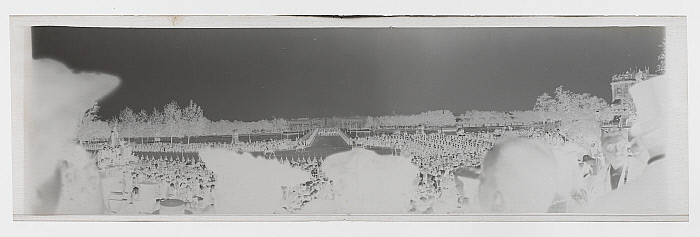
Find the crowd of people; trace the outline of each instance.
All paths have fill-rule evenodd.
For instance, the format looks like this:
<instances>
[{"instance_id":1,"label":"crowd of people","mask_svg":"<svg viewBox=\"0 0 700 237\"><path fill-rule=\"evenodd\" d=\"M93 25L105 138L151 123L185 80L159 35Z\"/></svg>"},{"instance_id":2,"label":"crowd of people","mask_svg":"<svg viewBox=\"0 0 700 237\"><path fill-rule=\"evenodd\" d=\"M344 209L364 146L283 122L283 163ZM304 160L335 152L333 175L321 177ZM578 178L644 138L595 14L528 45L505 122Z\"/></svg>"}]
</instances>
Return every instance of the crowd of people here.
<instances>
[{"instance_id":1,"label":"crowd of people","mask_svg":"<svg viewBox=\"0 0 700 237\"><path fill-rule=\"evenodd\" d=\"M259 141L250 142L228 143L216 143L212 142L206 143L169 143L165 142L145 143L130 143L122 146L127 147L134 152L149 152L172 153L195 153L201 150L209 148L224 149L239 152L261 152L270 151L289 150L297 148L300 144L299 142L287 139L283 139L279 140ZM89 151L96 151L100 150L111 149L108 144L100 143L94 143L92 144L84 144L83 147Z\"/></svg>"},{"instance_id":2,"label":"crowd of people","mask_svg":"<svg viewBox=\"0 0 700 237\"><path fill-rule=\"evenodd\" d=\"M475 132L456 135L449 135L442 133L434 133L430 134L418 133L411 134L403 133L396 133L392 135L384 135L356 138L355 143L362 146L391 148L397 150L396 154L410 158L412 163L416 165L420 171L417 187L411 201L411 208L410 213L423 214L435 214L460 213L469 209L468 198L456 186L456 180L454 172L458 169L464 167L480 167L482 156L491 148L498 137L493 132Z\"/></svg>"},{"instance_id":3,"label":"crowd of people","mask_svg":"<svg viewBox=\"0 0 700 237\"><path fill-rule=\"evenodd\" d=\"M280 205L280 209L277 214L292 214L302 210L303 206L316 199L324 199L328 200L333 199L332 181L327 178L321 170L321 166L322 160L313 159L281 160L280 161L293 167L301 169L310 173L312 177L312 179L304 183L290 187L282 187L283 196Z\"/></svg>"},{"instance_id":4,"label":"crowd of people","mask_svg":"<svg viewBox=\"0 0 700 237\"><path fill-rule=\"evenodd\" d=\"M540 141L550 146L556 147L561 146L565 144L566 140L561 134L555 131L548 131L540 129L530 128L528 129L516 129L518 130L508 129L509 130L502 129L494 131L495 136L502 138L524 138L536 140Z\"/></svg>"},{"instance_id":5,"label":"crowd of people","mask_svg":"<svg viewBox=\"0 0 700 237\"><path fill-rule=\"evenodd\" d=\"M462 190L455 190L455 183L460 181L456 180L455 170L466 167L480 168L486 154L493 149L497 141L517 138L531 140L542 144L556 153L556 159L569 161L561 161L558 168L560 173L571 174L564 186L558 190L559 194L554 202L569 204L564 208L559 207L558 211L567 210L581 210L593 199L611 190L610 188L601 188L601 179L607 176L598 174L598 170L606 170L605 165L610 164L607 160L610 155L604 156L606 150L601 150L601 145L595 144L588 148L579 147L571 143L567 143L565 138L557 132L531 128L515 130L509 129L502 129L490 132L483 132L461 133L457 135L447 135L443 133L435 133L431 134L417 133L412 134L402 133L356 138L355 143L362 146L391 148L396 150L399 155L411 158L413 163L420 168L419 180L415 198L411 202L413 208L411 213L452 213L461 212L471 208L468 204L468 199L474 197L467 197ZM606 135L619 138L613 139L617 144L623 142L622 134L611 133ZM625 164L634 164L638 163L624 155L617 154L625 159ZM633 175L626 173L622 182L627 182L627 177L634 177L635 171ZM606 137L601 144L608 144L611 139ZM614 168L618 173L622 169ZM607 168L606 172L610 172L611 168Z\"/></svg>"},{"instance_id":6,"label":"crowd of people","mask_svg":"<svg viewBox=\"0 0 700 237\"><path fill-rule=\"evenodd\" d=\"M607 132L589 147L578 147L556 132L527 130L464 133L459 135L431 134L400 134L364 137L356 140L357 144L390 148L407 157L419 167L415 194L407 211L413 213L459 213L478 205L480 212L540 213L545 212L586 212L621 214L681 214L687 202L676 180L669 178L679 174L682 179L683 169L668 166L674 163L681 166L684 157L666 157L668 140L674 140L678 134L668 134L674 127L669 126L668 115L677 107L671 106L667 82L662 75L649 80L638 81L629 90L635 104L635 118L633 128L626 130ZM72 208L74 200L83 200L79 196L111 198L120 194L124 199L114 200L134 206L147 195L151 200L176 199L185 201L190 211L206 213L216 201L216 188L217 176L199 159L176 154L211 148L221 148L242 152L263 152L289 149L298 146L298 142L287 140L259 142L206 143L190 144L171 143L133 144L120 143L115 128L108 144L84 144L85 149L93 151L94 167L81 156L85 152L76 152L66 143L51 144L52 140L63 141L69 134L53 134L73 123L54 122L54 116L32 116L50 119L34 121L34 135L50 127L47 134L60 136L30 136L30 147L46 148L27 152L30 181L25 191L29 209L36 214L76 213L77 209L64 211L60 208ZM280 187L282 195L281 206L284 211L294 213L316 199L334 199L333 182L323 175L321 161L305 159L286 160L282 163L308 171L314 179L289 187ZM410 118L408 125L436 121L436 116L422 116L430 119L422 120ZM463 167L474 167L476 175L464 179ZM466 192L467 186L477 187L476 202L471 202L472 192ZM95 194L95 187L107 187L108 195ZM684 156L682 149L674 149L669 155ZM63 106L60 115L70 114L71 107ZM446 121L454 122L454 116L443 112L444 116ZM151 152L159 155L134 155L139 152ZM403 122L396 119L386 119L392 124ZM99 174L103 180L88 182L96 179L94 174ZM465 184L465 180L478 180L478 183ZM595 127L586 132L601 132ZM53 82L51 91L59 91ZM86 207L93 200L87 197ZM121 187L113 190L115 182ZM74 195L62 195L69 191ZM61 203L72 204L63 207Z\"/></svg>"},{"instance_id":7,"label":"crowd of people","mask_svg":"<svg viewBox=\"0 0 700 237\"><path fill-rule=\"evenodd\" d=\"M455 214L468 212L471 207L469 203L470 197L458 189L458 187L454 169L450 170L446 170L439 174L435 175L426 174L422 173L419 177L419 182L411 201L411 208L408 213L421 214Z\"/></svg>"},{"instance_id":8,"label":"crowd of people","mask_svg":"<svg viewBox=\"0 0 700 237\"><path fill-rule=\"evenodd\" d=\"M407 134L407 133L356 138L355 143L363 146L376 147L382 147L394 149L402 156L408 157L413 159L413 163L421 168L422 173L430 174L435 176L448 170L463 166L478 166L480 163L480 159L486 151L491 148L496 138L492 133L482 132L477 133L467 133L463 136L449 135L442 133L435 133L427 135L422 133Z\"/></svg>"},{"instance_id":9,"label":"crowd of people","mask_svg":"<svg viewBox=\"0 0 700 237\"><path fill-rule=\"evenodd\" d=\"M441 133L426 134L419 132L411 134L402 133L354 138L353 144L368 147L380 147L393 149L398 154L409 158L420 170L414 195L411 200L409 213L436 214L463 213L476 211L532 213L539 212L579 212L602 209L595 207L611 202L610 194L636 181L651 164L657 165L664 156L662 146L651 136L659 129L654 129L649 133L621 130L604 133L598 142L586 148L568 141L559 132L534 129L508 129L485 132L460 133L454 136ZM136 157L124 154L137 151L172 152L194 152L206 148L220 148L245 152L289 149L298 146L298 142L286 140L229 144L204 143L200 144L169 144L165 143L139 144L97 149L97 165L107 175L124 175L125 190L133 189L137 193L139 183L147 182L158 183L157 198L172 198L184 200L190 209L205 213L207 207L213 205L213 191L216 178L201 161L192 158L166 157ZM280 162L309 172L313 178L298 185L281 187L282 197L279 213L296 213L303 209L305 205L317 199L334 199L333 182L326 177L321 169L322 159L279 159ZM337 135L337 130L315 130L312 135ZM464 178L464 167L473 169L472 177ZM624 203L617 202L618 206L609 205L602 212L616 209Z\"/></svg>"},{"instance_id":10,"label":"crowd of people","mask_svg":"<svg viewBox=\"0 0 700 237\"><path fill-rule=\"evenodd\" d=\"M229 143L194 143L190 144L168 143L129 144L124 142L114 147L109 144L84 144L85 149L93 152L101 176L106 179L118 179L124 198L129 203L114 212L122 214L127 213L139 213L134 210L134 200L138 199L140 184L157 184L155 202L167 199L178 199L184 201L187 209L195 213L206 213L213 209L215 197L214 190L216 177L198 157L192 157L180 156L182 152L195 153L202 149L211 148L220 148L242 152L257 152L269 150L286 150L298 144L288 141L280 140L277 141L228 144ZM314 179L292 187L283 187L284 198L281 203L281 213L293 213L299 210L308 202L317 198L328 198L332 197L330 180L324 176L320 168L322 160L317 157L307 157L295 159L281 158L279 162L309 172ZM157 155L135 155L138 153L145 153Z\"/></svg>"},{"instance_id":11,"label":"crowd of people","mask_svg":"<svg viewBox=\"0 0 700 237\"><path fill-rule=\"evenodd\" d=\"M94 150L98 169L103 170L107 169L109 167L122 167L130 164L136 161L135 157L131 155L128 148L124 147L116 147L104 146L100 149Z\"/></svg>"},{"instance_id":12,"label":"crowd of people","mask_svg":"<svg viewBox=\"0 0 700 237\"><path fill-rule=\"evenodd\" d=\"M213 194L214 185L216 178L212 171L207 169L205 164L201 160L172 158L168 159L156 159L153 157L139 157L139 164L131 167L130 171L135 184L144 183L157 183L157 199L179 199L184 201L190 210L194 210L197 212L204 212L207 207L214 205Z\"/></svg>"},{"instance_id":13,"label":"crowd of people","mask_svg":"<svg viewBox=\"0 0 700 237\"><path fill-rule=\"evenodd\" d=\"M205 212L210 206L214 205L213 191L216 178L214 174L206 168L204 162L193 157L186 157L171 153L157 156L137 155L133 153L133 148L128 145L114 147L105 146L95 151L94 155L98 169L102 178L106 180L118 180L120 188L112 191L120 191L121 195L129 202L118 209L128 209L129 204L133 204L133 200L138 200L139 191L141 184L157 184L155 191L155 200L150 200L156 205L158 200L173 199L184 200L189 210L196 212ZM111 210L118 213L118 210Z\"/></svg>"},{"instance_id":14,"label":"crowd of people","mask_svg":"<svg viewBox=\"0 0 700 237\"><path fill-rule=\"evenodd\" d=\"M392 148L400 155L407 157L420 169L417 186L411 202L411 209L407 212L429 214L462 213L475 209L470 204L471 197L464 194L463 187L459 187L456 170L466 167L480 169L487 154L496 146L497 140L518 138L537 142L551 150L563 149L567 143L558 133L532 129L519 130L499 130L492 132L476 132L457 135L415 133L411 134L403 133L355 138L354 143L362 146ZM101 145L95 152L96 162L103 176L112 177L123 176L125 193L138 195L139 183L157 183L156 200L177 199L185 201L188 209L198 213L206 213L207 209L214 204L215 175L197 158L176 155L164 156L132 155L136 152L159 152L165 154L176 154L180 152L195 152L207 148L221 148L243 152L287 149L298 144L280 139L279 141L230 144L220 143L171 144L167 143L125 144L115 147ZM566 159L575 159L576 167L572 167L574 183L569 190L558 190L550 212L567 212L584 209L591 201L633 180L644 167L634 158L645 154L638 146L634 147L622 132L611 132L604 135L601 141L602 150L578 148L576 154ZM333 199L333 182L323 175L321 168L322 159L309 159L279 159L279 162L309 172L313 179L292 187L281 187L283 195L279 213L296 213L314 199ZM552 156L568 155L554 152ZM334 131L319 131L320 136L325 133Z\"/></svg>"}]
</instances>

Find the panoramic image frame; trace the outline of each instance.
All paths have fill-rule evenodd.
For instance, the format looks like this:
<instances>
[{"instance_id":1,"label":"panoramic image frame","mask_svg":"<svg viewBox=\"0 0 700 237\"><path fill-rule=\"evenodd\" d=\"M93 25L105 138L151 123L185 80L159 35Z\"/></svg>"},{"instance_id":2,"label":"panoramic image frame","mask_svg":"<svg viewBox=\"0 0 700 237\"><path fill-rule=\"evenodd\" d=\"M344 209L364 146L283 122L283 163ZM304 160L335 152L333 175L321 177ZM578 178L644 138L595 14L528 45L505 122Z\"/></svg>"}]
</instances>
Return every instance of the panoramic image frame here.
<instances>
[{"instance_id":1,"label":"panoramic image frame","mask_svg":"<svg viewBox=\"0 0 700 237\"><path fill-rule=\"evenodd\" d=\"M687 213L687 200L677 208L667 195L684 189L668 187L682 182L687 196L687 173L669 174L667 165L659 167L669 147L667 125L674 122L670 115L676 94L669 93L666 68L668 34L674 28L644 23L636 26L532 27L497 26L463 27L260 27L212 28L35 26L28 29L30 54L25 55L24 104L23 202L15 205L15 214L60 214L103 215L131 220L165 215L219 216L224 215L279 215L293 218L308 215L401 215L421 221L421 217L450 218L500 214L555 217L570 212L581 216L637 214L652 216ZM619 199L625 192L637 193L650 187L663 187L645 200ZM31 159L57 153L66 154L49 161Z\"/></svg>"}]
</instances>

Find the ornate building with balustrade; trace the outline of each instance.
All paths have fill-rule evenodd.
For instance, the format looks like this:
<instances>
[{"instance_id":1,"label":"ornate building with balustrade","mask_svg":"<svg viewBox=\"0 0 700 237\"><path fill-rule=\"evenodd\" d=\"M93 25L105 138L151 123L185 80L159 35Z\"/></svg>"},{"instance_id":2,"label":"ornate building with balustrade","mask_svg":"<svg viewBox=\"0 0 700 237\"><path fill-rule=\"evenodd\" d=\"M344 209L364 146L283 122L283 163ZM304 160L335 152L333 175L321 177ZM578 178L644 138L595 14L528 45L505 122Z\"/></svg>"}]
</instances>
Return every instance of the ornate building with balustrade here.
<instances>
[{"instance_id":1,"label":"ornate building with balustrade","mask_svg":"<svg viewBox=\"0 0 700 237\"><path fill-rule=\"evenodd\" d=\"M629 90L633 86L637 83L658 76L649 72L649 68L633 70L630 70L624 73L613 75L611 83L612 97L611 109L614 116L613 120L610 126L627 127L631 126L634 116L634 107Z\"/></svg>"}]
</instances>

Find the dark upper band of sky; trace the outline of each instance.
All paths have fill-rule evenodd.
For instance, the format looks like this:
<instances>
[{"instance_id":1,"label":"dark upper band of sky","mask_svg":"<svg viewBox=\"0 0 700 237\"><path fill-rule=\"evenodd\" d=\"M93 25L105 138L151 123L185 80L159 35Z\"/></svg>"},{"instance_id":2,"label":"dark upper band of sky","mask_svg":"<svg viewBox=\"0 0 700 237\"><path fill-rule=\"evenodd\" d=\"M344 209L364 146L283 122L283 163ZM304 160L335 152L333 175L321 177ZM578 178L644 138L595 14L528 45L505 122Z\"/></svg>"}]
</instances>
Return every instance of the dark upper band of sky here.
<instances>
[{"instance_id":1,"label":"dark upper band of sky","mask_svg":"<svg viewBox=\"0 0 700 237\"><path fill-rule=\"evenodd\" d=\"M57 59L77 71L100 72L119 76L123 82L115 92L100 101L100 115L107 119L118 115L120 110L129 107L136 111L162 107L174 99L183 108L191 99L200 105L209 119L251 121L260 119L365 115L414 114L430 110L447 109L457 114L470 110L531 110L537 97L545 92L552 93L557 86L579 93L589 93L611 101L611 76L631 69L649 67L652 72L656 69L665 31L663 27L549 28L343 28L301 29L180 29L32 27L32 57Z\"/></svg>"}]
</instances>

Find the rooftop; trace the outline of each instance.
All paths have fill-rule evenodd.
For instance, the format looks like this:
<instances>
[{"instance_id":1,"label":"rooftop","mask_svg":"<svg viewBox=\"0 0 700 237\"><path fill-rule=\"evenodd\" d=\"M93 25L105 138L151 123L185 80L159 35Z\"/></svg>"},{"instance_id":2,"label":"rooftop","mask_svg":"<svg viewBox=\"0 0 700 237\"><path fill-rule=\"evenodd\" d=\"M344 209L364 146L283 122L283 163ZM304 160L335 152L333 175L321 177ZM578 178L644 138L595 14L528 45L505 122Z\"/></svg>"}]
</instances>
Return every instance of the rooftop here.
<instances>
[{"instance_id":1,"label":"rooftop","mask_svg":"<svg viewBox=\"0 0 700 237\"><path fill-rule=\"evenodd\" d=\"M658 76L657 75L649 73L649 68L645 68L644 70L640 69L636 70L634 73L633 69L621 74L617 74L612 76L612 82L633 81L643 81L653 77Z\"/></svg>"}]
</instances>

